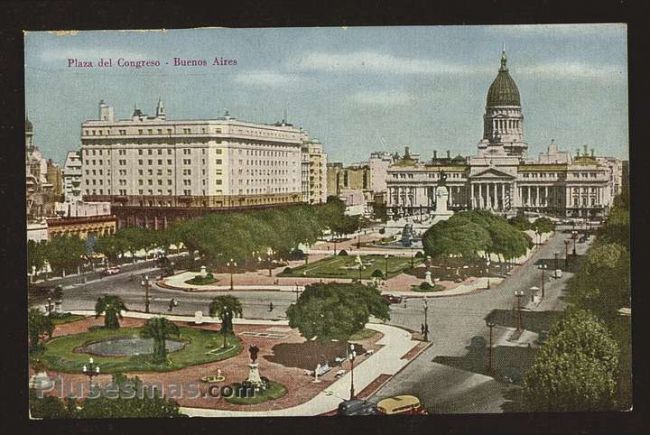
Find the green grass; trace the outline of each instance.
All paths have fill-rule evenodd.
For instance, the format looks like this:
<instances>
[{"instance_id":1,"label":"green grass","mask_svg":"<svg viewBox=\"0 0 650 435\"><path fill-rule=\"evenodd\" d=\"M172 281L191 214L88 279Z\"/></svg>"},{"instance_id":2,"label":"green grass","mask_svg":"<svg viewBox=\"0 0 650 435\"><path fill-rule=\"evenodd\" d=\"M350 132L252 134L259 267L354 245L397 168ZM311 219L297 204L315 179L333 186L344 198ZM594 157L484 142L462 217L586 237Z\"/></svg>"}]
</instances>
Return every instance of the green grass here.
<instances>
[{"instance_id":1,"label":"green grass","mask_svg":"<svg viewBox=\"0 0 650 435\"><path fill-rule=\"evenodd\" d=\"M209 275L205 277L199 276L201 275L197 275L193 278L185 281L186 284L195 285L207 285L212 284L218 282L218 280L213 277L214 276Z\"/></svg>"},{"instance_id":2,"label":"green grass","mask_svg":"<svg viewBox=\"0 0 650 435\"><path fill-rule=\"evenodd\" d=\"M439 284L434 284L434 286L429 288L424 289L419 286L420 285L415 285L411 287L411 290L417 292L436 292L445 290L445 287Z\"/></svg>"},{"instance_id":3,"label":"green grass","mask_svg":"<svg viewBox=\"0 0 650 435\"><path fill-rule=\"evenodd\" d=\"M251 405L277 399L285 395L287 391L285 386L274 381L270 381L269 389L257 391L250 397L238 397L234 395L231 397L226 397L225 400L229 403L241 405Z\"/></svg>"},{"instance_id":4,"label":"green grass","mask_svg":"<svg viewBox=\"0 0 650 435\"><path fill-rule=\"evenodd\" d=\"M180 327L180 335L178 339L186 343L185 347L179 351L168 353L168 362L161 364L155 364L151 362L151 355L119 356L102 356L92 355L95 362L99 365L102 372L107 373L138 371L151 371L158 372L178 370L184 367L227 359L240 353L242 349L241 341L236 337L231 335L227 336L227 345L229 349L225 352L209 353L214 349L221 348L223 344L223 336L218 332L195 328ZM117 330L99 328L86 332L53 338L45 343L46 349L39 355L39 359L47 368L63 372L78 373L91 355L86 353L75 352L76 348L92 342L113 338L139 336L140 328L121 328Z\"/></svg>"},{"instance_id":5,"label":"green grass","mask_svg":"<svg viewBox=\"0 0 650 435\"><path fill-rule=\"evenodd\" d=\"M358 263L355 255L341 256L338 255L329 257L307 265L302 265L291 270L291 272L282 272L277 276L286 277L332 278L359 279ZM361 259L365 267L361 272L361 279L370 279L374 270L380 270L384 275L386 271L386 259L380 255L362 255ZM395 257L391 256L388 260L388 279L400 274L411 267L411 257ZM422 258L415 258L412 263L416 266L422 262Z\"/></svg>"},{"instance_id":6,"label":"green grass","mask_svg":"<svg viewBox=\"0 0 650 435\"><path fill-rule=\"evenodd\" d=\"M51 316L52 323L55 325L60 325L73 322L84 319L86 317L82 315L73 314L69 313L52 313Z\"/></svg>"},{"instance_id":7,"label":"green grass","mask_svg":"<svg viewBox=\"0 0 650 435\"><path fill-rule=\"evenodd\" d=\"M355 333L350 336L350 340L362 340L367 339L372 337L379 332L371 329L365 328Z\"/></svg>"}]
</instances>

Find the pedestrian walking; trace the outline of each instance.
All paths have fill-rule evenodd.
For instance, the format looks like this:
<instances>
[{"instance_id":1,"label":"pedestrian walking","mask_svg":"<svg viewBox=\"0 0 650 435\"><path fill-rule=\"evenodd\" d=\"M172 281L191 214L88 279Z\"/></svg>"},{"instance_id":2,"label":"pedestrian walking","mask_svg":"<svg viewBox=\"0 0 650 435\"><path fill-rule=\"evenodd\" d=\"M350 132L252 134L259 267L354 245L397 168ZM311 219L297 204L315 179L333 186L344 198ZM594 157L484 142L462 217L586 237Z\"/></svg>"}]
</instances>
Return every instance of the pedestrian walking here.
<instances>
[{"instance_id":1,"label":"pedestrian walking","mask_svg":"<svg viewBox=\"0 0 650 435\"><path fill-rule=\"evenodd\" d=\"M421 334L424 335L425 330L425 326L422 322L421 327Z\"/></svg>"}]
</instances>

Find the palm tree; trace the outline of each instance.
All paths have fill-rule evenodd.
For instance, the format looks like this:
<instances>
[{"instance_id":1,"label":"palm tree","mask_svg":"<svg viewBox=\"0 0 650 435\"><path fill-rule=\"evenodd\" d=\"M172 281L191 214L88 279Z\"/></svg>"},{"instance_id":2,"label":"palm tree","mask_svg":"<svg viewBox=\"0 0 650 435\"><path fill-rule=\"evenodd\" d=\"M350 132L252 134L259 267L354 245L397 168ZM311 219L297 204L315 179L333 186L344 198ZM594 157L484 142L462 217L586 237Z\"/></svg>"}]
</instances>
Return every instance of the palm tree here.
<instances>
[{"instance_id":1,"label":"palm tree","mask_svg":"<svg viewBox=\"0 0 650 435\"><path fill-rule=\"evenodd\" d=\"M125 304L119 296L105 295L98 299L95 308L96 318L103 314L104 314L104 327L110 329L119 329L119 319L122 319L121 311L127 311Z\"/></svg>"},{"instance_id":2,"label":"palm tree","mask_svg":"<svg viewBox=\"0 0 650 435\"><path fill-rule=\"evenodd\" d=\"M54 325L50 317L43 314L38 308L33 307L29 309L28 316L28 330L31 350L37 350L41 339L45 334L51 339L54 329Z\"/></svg>"},{"instance_id":3,"label":"palm tree","mask_svg":"<svg viewBox=\"0 0 650 435\"><path fill-rule=\"evenodd\" d=\"M170 336L178 337L180 333L178 326L167 319L163 317L155 317L148 320L141 330L140 333L141 337L146 338L153 338L154 342L153 357L153 363L165 363L167 355L166 344L166 339Z\"/></svg>"},{"instance_id":4,"label":"palm tree","mask_svg":"<svg viewBox=\"0 0 650 435\"><path fill-rule=\"evenodd\" d=\"M243 311L242 305L238 299L232 296L220 296L213 298L209 306L209 315L213 317L217 316L222 322L221 332L223 336L223 347L226 348L226 334L233 334L233 327L232 320L234 316L242 317Z\"/></svg>"}]
</instances>

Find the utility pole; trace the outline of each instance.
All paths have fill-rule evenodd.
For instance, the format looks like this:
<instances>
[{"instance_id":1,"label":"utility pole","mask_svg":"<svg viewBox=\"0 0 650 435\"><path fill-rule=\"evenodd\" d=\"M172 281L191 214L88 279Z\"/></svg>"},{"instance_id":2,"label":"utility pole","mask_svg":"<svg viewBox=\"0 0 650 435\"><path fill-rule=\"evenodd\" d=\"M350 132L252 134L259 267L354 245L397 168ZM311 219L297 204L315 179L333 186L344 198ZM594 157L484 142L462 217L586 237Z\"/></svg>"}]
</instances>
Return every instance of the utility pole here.
<instances>
[{"instance_id":1,"label":"utility pole","mask_svg":"<svg viewBox=\"0 0 650 435\"><path fill-rule=\"evenodd\" d=\"M522 315L521 304L521 299L524 295L524 290L519 290L521 291L515 291L515 293L514 293L517 298L518 323L517 331L522 331L523 329Z\"/></svg>"},{"instance_id":2,"label":"utility pole","mask_svg":"<svg viewBox=\"0 0 650 435\"><path fill-rule=\"evenodd\" d=\"M150 285L149 279L148 275L144 275L141 285L144 286L145 290L145 313L149 313L150 311L149 307L150 305L149 291Z\"/></svg>"},{"instance_id":3,"label":"utility pole","mask_svg":"<svg viewBox=\"0 0 650 435\"><path fill-rule=\"evenodd\" d=\"M486 324L489 329L489 345L488 366L488 372L491 373L493 368L493 354L492 356L493 348L493 328L495 327L495 323L486 320Z\"/></svg>"},{"instance_id":4,"label":"utility pole","mask_svg":"<svg viewBox=\"0 0 650 435\"><path fill-rule=\"evenodd\" d=\"M424 341L427 342L429 341L428 336L428 301L426 296L424 296L424 318L425 316L424 323Z\"/></svg>"}]
</instances>

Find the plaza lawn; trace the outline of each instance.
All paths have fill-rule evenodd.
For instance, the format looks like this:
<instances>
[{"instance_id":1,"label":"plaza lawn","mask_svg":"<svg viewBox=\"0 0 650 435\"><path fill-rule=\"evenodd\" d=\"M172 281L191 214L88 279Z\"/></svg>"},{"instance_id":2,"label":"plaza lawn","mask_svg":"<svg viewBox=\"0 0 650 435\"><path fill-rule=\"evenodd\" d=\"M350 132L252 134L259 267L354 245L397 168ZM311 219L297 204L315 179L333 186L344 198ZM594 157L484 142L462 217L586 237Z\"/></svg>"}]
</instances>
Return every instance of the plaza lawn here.
<instances>
[{"instance_id":1,"label":"plaza lawn","mask_svg":"<svg viewBox=\"0 0 650 435\"><path fill-rule=\"evenodd\" d=\"M355 333L350 336L350 340L361 340L368 339L379 333L378 331L371 329L367 328L365 328Z\"/></svg>"},{"instance_id":2,"label":"plaza lawn","mask_svg":"<svg viewBox=\"0 0 650 435\"><path fill-rule=\"evenodd\" d=\"M207 285L212 284L217 282L219 280L215 279L212 275L208 275L205 277L200 276L202 275L197 275L193 278L185 281L186 284L195 285Z\"/></svg>"},{"instance_id":3,"label":"plaza lawn","mask_svg":"<svg viewBox=\"0 0 650 435\"><path fill-rule=\"evenodd\" d=\"M91 355L103 373L141 371L171 371L180 369L184 367L227 359L240 353L243 348L239 339L231 335L227 337L227 349L222 351L223 337L219 332L195 328L180 327L180 337L169 337L186 343L185 347L179 351L167 353L168 362L164 364L152 364L150 355L118 356L106 356L92 355L75 351L79 347L92 342L101 341L111 338L120 338L139 337L141 328L122 328L115 330L100 328L82 333L57 337L45 342L46 350L38 357L47 368L63 372L80 373L82 366L86 363Z\"/></svg>"},{"instance_id":4,"label":"plaza lawn","mask_svg":"<svg viewBox=\"0 0 650 435\"><path fill-rule=\"evenodd\" d=\"M60 325L77 321L86 318L82 315L73 314L69 313L51 313L50 316L54 325Z\"/></svg>"},{"instance_id":5,"label":"plaza lawn","mask_svg":"<svg viewBox=\"0 0 650 435\"><path fill-rule=\"evenodd\" d=\"M282 272L277 276L284 277L332 278L359 279L359 273L357 256L353 255L343 256L338 255L329 257L307 265L302 265L293 269L289 272ZM365 268L361 272L361 278L367 280L372 279L372 273L376 270L380 270L384 275L386 271L386 259L381 255L364 255L360 257ZM411 267L411 257L401 257L391 256L388 260L388 279L400 274ZM415 267L422 262L422 258L414 258L413 263Z\"/></svg>"},{"instance_id":6,"label":"plaza lawn","mask_svg":"<svg viewBox=\"0 0 650 435\"><path fill-rule=\"evenodd\" d=\"M446 289L445 287L439 284L434 284L433 286L429 287L424 287L424 288L419 285L415 285L411 287L411 290L415 292L435 292L442 291Z\"/></svg>"},{"instance_id":7,"label":"plaza lawn","mask_svg":"<svg viewBox=\"0 0 650 435\"><path fill-rule=\"evenodd\" d=\"M226 401L233 404L248 405L256 404L277 399L285 395L287 391L285 386L276 382L270 381L269 389L256 391L249 397L246 396L242 397L238 397L234 394L230 397L225 398Z\"/></svg>"}]
</instances>

